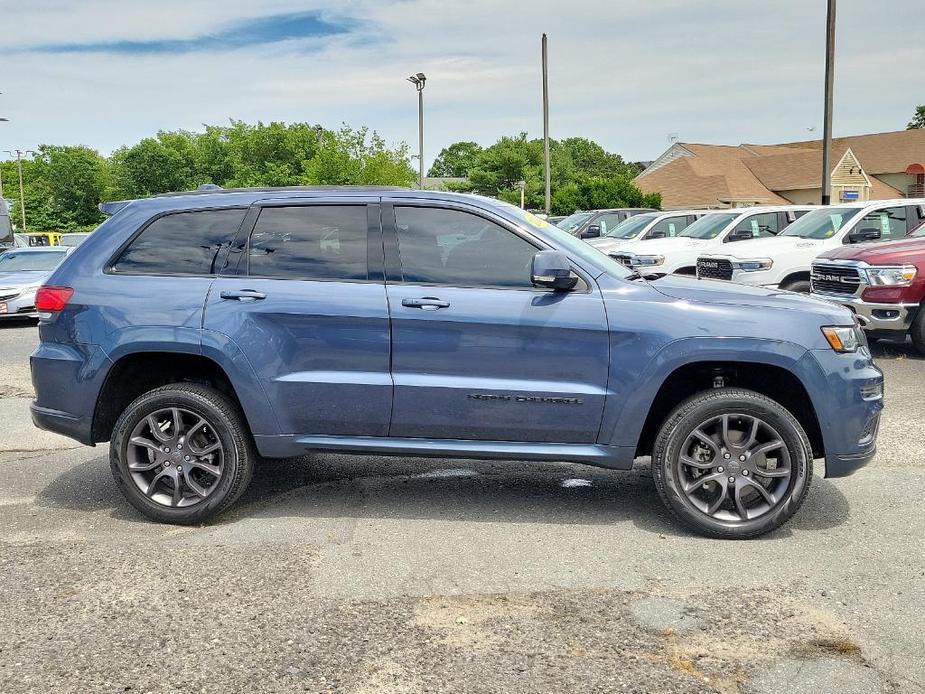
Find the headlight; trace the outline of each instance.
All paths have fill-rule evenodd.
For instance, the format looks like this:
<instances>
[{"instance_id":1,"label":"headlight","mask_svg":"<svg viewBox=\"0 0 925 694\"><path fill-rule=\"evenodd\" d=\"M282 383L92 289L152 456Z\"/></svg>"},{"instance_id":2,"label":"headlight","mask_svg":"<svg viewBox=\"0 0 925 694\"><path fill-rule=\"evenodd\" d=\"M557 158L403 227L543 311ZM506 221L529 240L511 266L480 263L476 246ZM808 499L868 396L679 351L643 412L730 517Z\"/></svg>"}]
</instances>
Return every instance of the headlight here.
<instances>
[{"instance_id":1,"label":"headlight","mask_svg":"<svg viewBox=\"0 0 925 694\"><path fill-rule=\"evenodd\" d=\"M863 338L859 333L859 329L854 326L849 327L845 326L827 326L821 328L823 333L833 350L840 353L854 353L863 343Z\"/></svg>"},{"instance_id":2,"label":"headlight","mask_svg":"<svg viewBox=\"0 0 925 694\"><path fill-rule=\"evenodd\" d=\"M631 265L636 266L657 266L663 264L665 259L663 255L638 255L631 258Z\"/></svg>"},{"instance_id":3,"label":"headlight","mask_svg":"<svg viewBox=\"0 0 925 694\"><path fill-rule=\"evenodd\" d=\"M773 265L773 260L769 258L760 258L738 261L733 261L732 265L734 269L737 269L745 271L758 271L770 269Z\"/></svg>"},{"instance_id":4,"label":"headlight","mask_svg":"<svg viewBox=\"0 0 925 694\"><path fill-rule=\"evenodd\" d=\"M917 273L916 267L912 266L895 266L893 267L883 267L869 268L865 270L868 282L872 286L909 286L913 281Z\"/></svg>"}]
</instances>

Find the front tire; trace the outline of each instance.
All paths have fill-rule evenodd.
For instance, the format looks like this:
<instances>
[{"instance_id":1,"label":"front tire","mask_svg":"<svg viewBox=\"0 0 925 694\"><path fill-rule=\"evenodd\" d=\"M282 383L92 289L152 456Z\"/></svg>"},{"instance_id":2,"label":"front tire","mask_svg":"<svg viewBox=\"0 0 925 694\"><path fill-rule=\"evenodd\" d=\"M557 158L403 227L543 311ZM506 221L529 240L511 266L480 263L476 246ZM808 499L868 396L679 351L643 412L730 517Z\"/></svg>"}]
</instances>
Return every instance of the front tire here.
<instances>
[{"instance_id":1,"label":"front tire","mask_svg":"<svg viewBox=\"0 0 925 694\"><path fill-rule=\"evenodd\" d=\"M925 303L919 309L910 329L910 334L914 346L920 354L925 355Z\"/></svg>"},{"instance_id":2,"label":"front tire","mask_svg":"<svg viewBox=\"0 0 925 694\"><path fill-rule=\"evenodd\" d=\"M781 286L780 289L793 292L806 294L810 293L811 285L809 280L793 280Z\"/></svg>"},{"instance_id":3,"label":"front tire","mask_svg":"<svg viewBox=\"0 0 925 694\"><path fill-rule=\"evenodd\" d=\"M193 524L202 522L224 511L238 499L250 483L256 457L253 441L239 407L222 393L210 387L194 384L173 384L150 391L140 396L128 406L116 422L111 440L110 459L112 473L117 484L130 503L145 516L155 521L176 524Z\"/></svg>"},{"instance_id":4,"label":"front tire","mask_svg":"<svg viewBox=\"0 0 925 694\"><path fill-rule=\"evenodd\" d=\"M778 528L796 512L805 499L812 477L812 454L809 440L796 418L778 403L758 393L743 389L722 388L696 394L681 404L668 416L657 436L652 455L653 478L662 500L677 518L700 534L716 538L745 539L759 536Z\"/></svg>"}]
</instances>

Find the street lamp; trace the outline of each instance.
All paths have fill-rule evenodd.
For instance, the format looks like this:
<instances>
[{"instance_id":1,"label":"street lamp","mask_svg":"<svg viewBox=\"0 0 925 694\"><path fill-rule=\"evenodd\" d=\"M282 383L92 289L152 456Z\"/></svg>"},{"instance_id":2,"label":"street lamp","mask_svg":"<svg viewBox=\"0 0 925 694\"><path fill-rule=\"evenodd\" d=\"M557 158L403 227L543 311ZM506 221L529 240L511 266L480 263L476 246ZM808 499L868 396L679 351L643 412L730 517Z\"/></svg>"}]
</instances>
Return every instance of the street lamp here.
<instances>
[{"instance_id":1,"label":"street lamp","mask_svg":"<svg viewBox=\"0 0 925 694\"><path fill-rule=\"evenodd\" d=\"M423 90L425 86L426 76L421 71L407 78L415 87L418 94L419 128L419 151L418 155L419 161L419 188L423 189L424 185L423 134Z\"/></svg>"},{"instance_id":2,"label":"street lamp","mask_svg":"<svg viewBox=\"0 0 925 694\"><path fill-rule=\"evenodd\" d=\"M26 233L26 212L25 208L23 184L22 163L22 154L36 154L36 152L31 150L22 151L24 150L15 149L17 150L6 150L4 151L10 155L16 154L19 183L20 201L20 205L22 225L22 232Z\"/></svg>"},{"instance_id":3,"label":"street lamp","mask_svg":"<svg viewBox=\"0 0 925 694\"><path fill-rule=\"evenodd\" d=\"M516 184L520 191L520 205L521 209L525 209L525 193L526 183L523 179Z\"/></svg>"}]
</instances>

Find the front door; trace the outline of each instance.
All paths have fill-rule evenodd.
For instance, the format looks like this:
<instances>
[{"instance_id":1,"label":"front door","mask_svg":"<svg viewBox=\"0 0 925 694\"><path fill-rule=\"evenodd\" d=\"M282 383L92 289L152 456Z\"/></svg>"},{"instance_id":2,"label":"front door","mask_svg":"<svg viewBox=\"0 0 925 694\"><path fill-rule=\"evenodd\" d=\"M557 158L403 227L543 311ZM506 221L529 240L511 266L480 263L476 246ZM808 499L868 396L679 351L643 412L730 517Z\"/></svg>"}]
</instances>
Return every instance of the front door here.
<instances>
[{"instance_id":1,"label":"front door","mask_svg":"<svg viewBox=\"0 0 925 694\"><path fill-rule=\"evenodd\" d=\"M266 202L250 213L252 231L236 244L239 260L213 283L206 306L204 328L223 335L237 346L254 370L274 409L282 434L362 435L387 436L392 393L389 365L389 319L384 283L378 201L347 198L342 200Z\"/></svg>"},{"instance_id":2,"label":"front door","mask_svg":"<svg viewBox=\"0 0 925 694\"><path fill-rule=\"evenodd\" d=\"M463 205L416 203L396 200L382 206L392 335L392 374L395 386L390 435L396 437L578 443L595 442L600 427L608 375L609 343L602 297L593 282L582 280L574 291L562 292L534 287L530 281L531 260L540 246L505 222Z\"/></svg>"}]
</instances>

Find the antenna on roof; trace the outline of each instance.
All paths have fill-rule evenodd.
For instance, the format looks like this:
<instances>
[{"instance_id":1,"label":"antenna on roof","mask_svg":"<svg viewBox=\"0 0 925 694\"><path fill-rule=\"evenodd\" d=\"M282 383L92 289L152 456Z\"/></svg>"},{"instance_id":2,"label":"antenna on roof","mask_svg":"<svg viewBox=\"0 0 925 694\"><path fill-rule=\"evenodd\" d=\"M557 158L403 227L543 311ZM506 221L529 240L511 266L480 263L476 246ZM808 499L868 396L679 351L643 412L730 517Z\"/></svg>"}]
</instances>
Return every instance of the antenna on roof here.
<instances>
[{"instance_id":1,"label":"antenna on roof","mask_svg":"<svg viewBox=\"0 0 925 694\"><path fill-rule=\"evenodd\" d=\"M222 190L221 186L211 183L206 183L198 186L196 191L215 191Z\"/></svg>"},{"instance_id":2,"label":"antenna on roof","mask_svg":"<svg viewBox=\"0 0 925 694\"><path fill-rule=\"evenodd\" d=\"M674 143L678 141L679 141L679 133L675 132L667 134L667 138L670 143Z\"/></svg>"}]
</instances>

